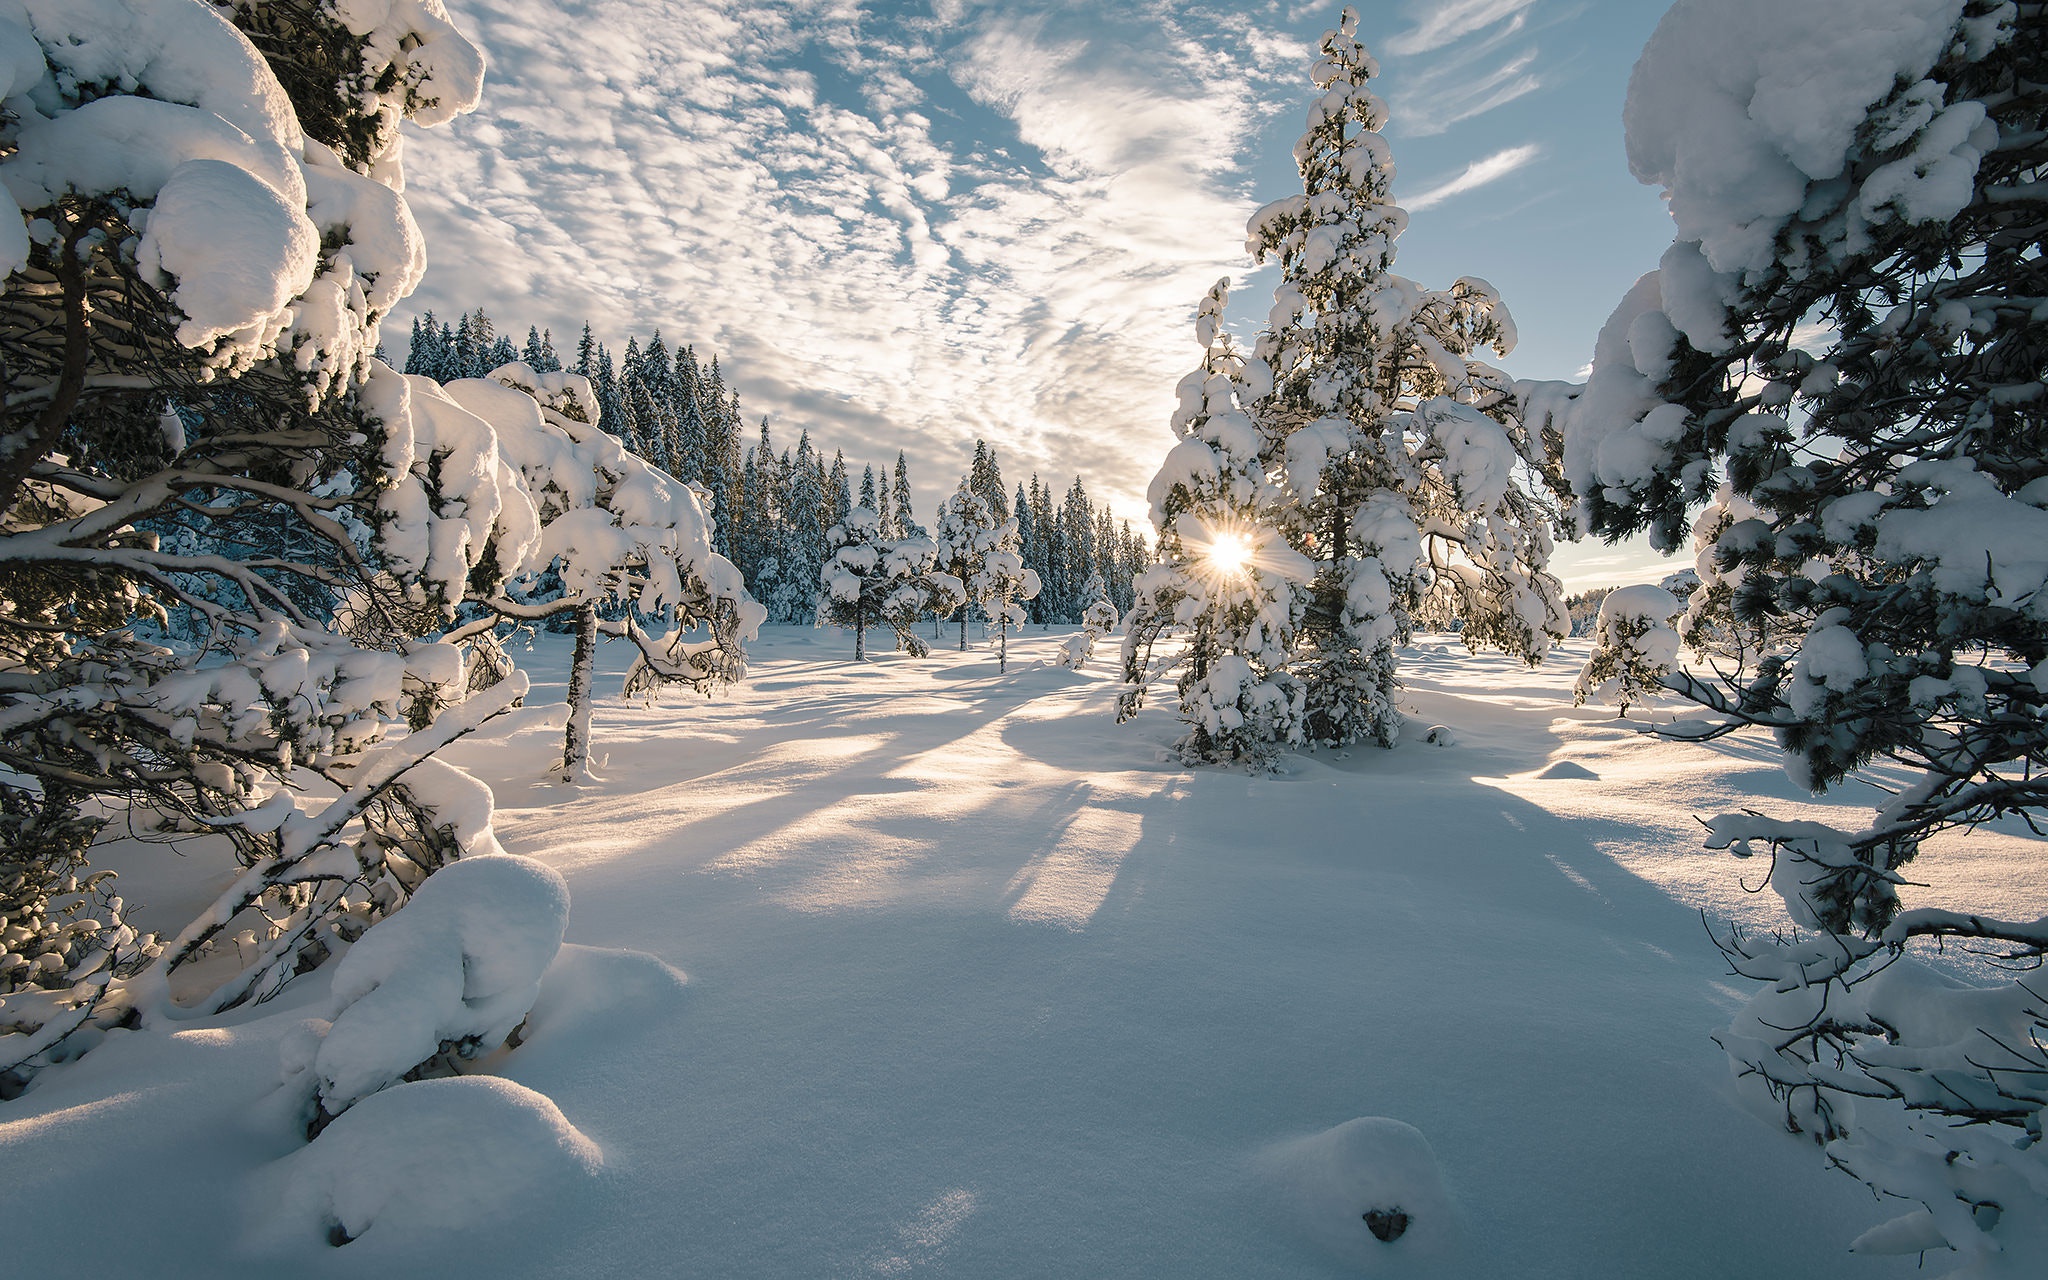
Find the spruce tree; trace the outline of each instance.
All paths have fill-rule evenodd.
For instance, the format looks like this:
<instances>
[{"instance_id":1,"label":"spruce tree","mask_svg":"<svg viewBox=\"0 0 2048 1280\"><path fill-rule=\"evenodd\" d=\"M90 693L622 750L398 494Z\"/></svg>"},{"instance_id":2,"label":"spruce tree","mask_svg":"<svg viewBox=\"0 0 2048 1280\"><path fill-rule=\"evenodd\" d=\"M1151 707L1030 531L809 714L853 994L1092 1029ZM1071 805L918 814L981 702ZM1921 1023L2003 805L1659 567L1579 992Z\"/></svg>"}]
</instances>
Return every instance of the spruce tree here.
<instances>
[{"instance_id":1,"label":"spruce tree","mask_svg":"<svg viewBox=\"0 0 2048 1280\"><path fill-rule=\"evenodd\" d=\"M1301 741L1305 699L1299 682L1288 670L1315 566L1288 546L1282 522L1287 493L1268 478L1266 437L1246 411L1269 387L1264 363L1243 358L1222 328L1228 282L1220 282L1203 298L1195 330L1205 349L1202 366L1182 380L1171 429L1180 437L1151 485L1152 518L1159 531L1158 563L1139 577L1122 654L1125 689L1119 700L1119 720L1137 714L1154 682L1175 675L1184 732L1175 745L1186 763L1233 762L1267 768L1283 747Z\"/></svg>"},{"instance_id":2,"label":"spruce tree","mask_svg":"<svg viewBox=\"0 0 2048 1280\"><path fill-rule=\"evenodd\" d=\"M940 508L934 538L939 569L960 584L963 601L960 611L959 650L968 648L969 611L985 599L983 578L986 558L997 545L997 524L983 499L970 488L971 473Z\"/></svg>"},{"instance_id":3,"label":"spruce tree","mask_svg":"<svg viewBox=\"0 0 2048 1280\"><path fill-rule=\"evenodd\" d=\"M1415 611L1435 592L1462 619L1464 639L1538 662L1567 628L1560 586L1544 567L1551 549L1550 506L1526 481L1545 455L1516 417L1511 380L1470 355L1485 344L1505 354L1516 336L1506 309L1486 282L1464 277L1446 291L1427 290L1392 273L1396 242L1407 216L1391 203L1392 157L1384 137L1385 107L1367 86L1378 67L1355 38L1357 14L1347 7L1337 30L1325 33L1311 77L1322 94L1294 151L1305 190L1262 207L1249 222L1248 251L1281 269L1271 321L1254 354L1272 373L1274 388L1255 409L1265 442L1263 460L1289 488L1281 522L1291 544L1318 564L1294 669L1306 689L1308 741L1334 745L1369 739L1390 746L1399 732L1394 646L1406 638Z\"/></svg>"},{"instance_id":4,"label":"spruce tree","mask_svg":"<svg viewBox=\"0 0 2048 1280\"><path fill-rule=\"evenodd\" d=\"M1807 20L1801 66L1871 59L1876 101L1838 77L1802 83L1798 103L1768 102L1754 58L1699 65L1700 42L1730 39L1723 7L1697 1L1672 7L1631 77L1628 150L1639 174L1665 188L1678 232L1659 265L1624 296L1596 341L1590 382L1565 415L1563 459L1585 528L1610 540L1644 531L1663 550L1693 542L1699 577L1678 632L1719 660L1662 675L1661 685L1710 713L1671 726L1673 737L1708 738L1763 727L1793 782L1819 793L1883 770L1883 795L1866 817L1741 811L1708 820L1708 844L1759 858L1797 931L1722 929L1716 939L1733 970L1756 983L1754 1000L1720 1036L1738 1075L1766 1091L1781 1125L1823 1143L1827 1159L1913 1211L1871 1232L1954 1253L1968 1274L2021 1273L2048 1218L2041 1140L2048 1103L2048 1021L2039 974L2048 922L1952 898L1968 882L1912 865L1942 852L1932 838L2006 818L2038 831L2048 808L2048 376L2048 91L2048 29L2039 4L1951 4L1922 39L1873 50L1857 25ZM1711 132L1711 122L1753 110L1757 142L1738 152ZM1796 168L1769 144L1791 134L1805 151ZM1959 949L1989 961L1964 968L1936 956Z\"/></svg>"},{"instance_id":5,"label":"spruce tree","mask_svg":"<svg viewBox=\"0 0 2048 1280\"><path fill-rule=\"evenodd\" d=\"M908 536L922 533L921 527L916 524L912 506L912 494L907 472L907 462L904 454L900 451L894 467L892 491L895 516L903 534Z\"/></svg>"}]
</instances>

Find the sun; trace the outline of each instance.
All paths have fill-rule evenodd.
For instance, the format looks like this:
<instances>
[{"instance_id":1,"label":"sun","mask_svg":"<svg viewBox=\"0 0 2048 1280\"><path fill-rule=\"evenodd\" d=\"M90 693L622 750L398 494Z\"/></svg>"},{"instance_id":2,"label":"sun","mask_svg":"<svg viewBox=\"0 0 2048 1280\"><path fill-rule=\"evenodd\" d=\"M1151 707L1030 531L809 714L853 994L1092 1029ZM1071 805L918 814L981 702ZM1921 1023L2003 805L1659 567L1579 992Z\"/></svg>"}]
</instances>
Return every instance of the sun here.
<instances>
[{"instance_id":1,"label":"sun","mask_svg":"<svg viewBox=\"0 0 2048 1280\"><path fill-rule=\"evenodd\" d=\"M1241 576L1248 570L1253 558L1253 549L1249 540L1242 534L1234 532L1219 532L1214 536L1205 552L1205 557L1211 566L1220 576L1229 577Z\"/></svg>"}]
</instances>

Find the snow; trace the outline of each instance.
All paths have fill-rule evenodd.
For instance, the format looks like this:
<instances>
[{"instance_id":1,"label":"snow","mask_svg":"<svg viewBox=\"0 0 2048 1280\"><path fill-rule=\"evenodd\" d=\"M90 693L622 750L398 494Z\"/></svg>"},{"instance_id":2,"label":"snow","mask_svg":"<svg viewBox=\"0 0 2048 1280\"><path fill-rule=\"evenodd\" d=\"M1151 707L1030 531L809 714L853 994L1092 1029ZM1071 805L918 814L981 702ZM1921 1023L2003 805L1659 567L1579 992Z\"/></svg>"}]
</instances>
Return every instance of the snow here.
<instances>
[{"instance_id":1,"label":"snow","mask_svg":"<svg viewBox=\"0 0 2048 1280\"><path fill-rule=\"evenodd\" d=\"M1420 1130L1398 1120L1376 1116L1353 1119L1316 1134L1280 1143L1255 1157L1255 1162L1304 1241L1312 1241L1349 1275L1411 1274L1424 1264L1441 1263L1455 1256L1459 1211L1444 1182L1435 1153ZM1378 1215L1379 1229L1359 1230L1368 1213Z\"/></svg>"},{"instance_id":2,"label":"snow","mask_svg":"<svg viewBox=\"0 0 2048 1280\"><path fill-rule=\"evenodd\" d=\"M411 1249L446 1238L449 1233L485 1229L515 1215L557 1208L603 1166L602 1152L543 1095L509 1080L485 1076L427 1080L398 1085L364 1101L329 1126L314 1143L280 1161L273 1174L282 1179L275 1210L254 1212L256 1250L290 1256L315 1243L365 1241L365 1249L351 1251L403 1263Z\"/></svg>"},{"instance_id":3,"label":"snow","mask_svg":"<svg viewBox=\"0 0 2048 1280\"><path fill-rule=\"evenodd\" d=\"M443 1042L473 1039L495 1048L524 1020L538 993L539 979L560 945L570 906L567 889L555 871L530 859L498 855L467 858L428 878L404 909L377 923L343 957L333 976L334 1013L311 1064L321 1104L335 1114L433 1056Z\"/></svg>"},{"instance_id":4,"label":"snow","mask_svg":"<svg viewBox=\"0 0 2048 1280\"><path fill-rule=\"evenodd\" d=\"M1661 20L1631 75L1624 117L1630 167L1642 182L1664 186L1680 241L1698 242L1714 272L1731 275L1762 269L1772 260L1774 232L1804 203L1808 182L1840 177L1864 116L1899 84L1920 81L1942 52L1963 6L1961 0L1679 0ZM1960 205L1932 220L1945 221Z\"/></svg>"},{"instance_id":5,"label":"snow","mask_svg":"<svg viewBox=\"0 0 2048 1280\"><path fill-rule=\"evenodd\" d=\"M60 1275L91 1215L96 1264L113 1275L610 1274L763 1277L838 1274L1210 1276L1924 1275L1915 1256L1849 1256L1848 1242L1900 1213L1743 1106L1714 1035L1743 1005L1699 919L1779 922L1776 896L1744 892L1763 868L1702 850L1696 818L1747 804L1837 822L1860 801L1815 802L1783 777L1766 737L1744 734L1708 747L1654 741L1569 695L1583 640L1538 670L1425 635L1399 655L1416 730L1398 748L1297 755L1273 778L1169 763L1170 713L1114 723L1115 670L1053 665L1069 631L1012 634L1008 677L989 648L850 663L850 636L771 626L751 654L749 682L716 700L647 705L605 697L595 709L601 783L552 786L560 709L534 704L445 749L448 760L494 785L500 842L559 873L574 898L567 943L545 967L520 1046L469 1063L478 1073L373 1092L306 1145L297 1090L278 1087L288 1042L331 1015L343 965L307 974L270 1004L108 1036L0 1109L0 1163L37 1172L37 1212L7 1225L12 1268ZM2048 893L2037 839L1989 827L1931 848L1902 893L2030 920ZM569 643L544 634L514 656L535 675L529 703L560 701ZM1347 1203L1384 1185L1415 1218L1406 1235L1382 1245ZM181 913L165 870L136 870L138 928ZM118 1203L122 1230L107 1231L107 1190L141 1170L176 1170ZM631 653L604 645L599 689L613 691ZM433 885L458 865L364 940L427 915ZM333 1249L330 1220L361 1238Z\"/></svg>"}]
</instances>

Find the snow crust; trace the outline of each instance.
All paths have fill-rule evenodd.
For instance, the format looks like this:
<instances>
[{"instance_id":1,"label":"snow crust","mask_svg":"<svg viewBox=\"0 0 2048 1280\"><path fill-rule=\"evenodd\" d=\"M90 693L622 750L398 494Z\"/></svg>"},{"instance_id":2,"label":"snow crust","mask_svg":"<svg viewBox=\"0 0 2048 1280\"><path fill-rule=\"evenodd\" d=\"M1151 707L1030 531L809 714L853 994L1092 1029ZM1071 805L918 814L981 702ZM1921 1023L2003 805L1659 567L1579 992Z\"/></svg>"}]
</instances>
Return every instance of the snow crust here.
<instances>
[{"instance_id":1,"label":"snow crust","mask_svg":"<svg viewBox=\"0 0 2048 1280\"><path fill-rule=\"evenodd\" d=\"M1708 746L1651 741L1604 710L1568 706L1582 639L1536 670L1427 633L1402 650L1403 704L1417 731L1367 759L1302 754L1286 776L1256 777L1165 761L1171 723L1114 724L1115 671L1052 665L1066 630L1013 634L1009 677L987 648L853 664L831 630L767 627L744 689L687 710L606 699L595 710L605 779L569 796L547 786L570 645L544 633L522 657L534 703L446 749L447 761L494 786L500 840L559 871L575 895L578 938L544 972L522 1046L472 1063L545 1097L605 1153L600 1177L555 1127L456 1098L475 1123L456 1135L429 1116L385 1127L374 1108L478 1086L479 1077L400 1084L364 1098L303 1149L301 1093L277 1088L285 1042L331 1010L332 967L304 976L268 1005L121 1032L0 1107L0 1164L31 1172L41 1211L8 1218L9 1261L25 1276L74 1270L79 1233L104 1227L109 1184L152 1176L94 1243L96 1266L121 1275L702 1274L756 1280L823 1274L1226 1276L1270 1280L1351 1274L1257 1157L1355 1116L1397 1116L1424 1131L1456 1213L1456 1250L1381 1268L1406 1276L1929 1275L1947 1256L1844 1256L1845 1244L1894 1215L1811 1144L1746 1111L1713 1034L1741 1011L1697 913L1764 931L1786 925L1776 894L1752 893L1761 865L1702 854L1696 815L1756 802L1835 822L1864 802L1807 797L1753 734ZM2020 918L2048 895L2036 839L1993 824L1922 856L1916 892ZM373 1191L391 1190L362 1237L333 1249L327 1182ZM444 1204L472 1182L511 1196L511 1212L466 1220ZM391 1145L340 1159L352 1121L373 1122ZM331 1161L300 1200L280 1209L289 1170ZM498 1168L538 1167L531 1198L494 1181ZM600 646L600 684L622 676L631 655ZM2042 1256L2009 1222L2011 1267ZM1422 743L1425 724L1455 730L1455 750ZM517 1151L483 1147L495 1128L523 1136ZM1404 1257L1355 1231L1341 1247Z\"/></svg>"}]
</instances>

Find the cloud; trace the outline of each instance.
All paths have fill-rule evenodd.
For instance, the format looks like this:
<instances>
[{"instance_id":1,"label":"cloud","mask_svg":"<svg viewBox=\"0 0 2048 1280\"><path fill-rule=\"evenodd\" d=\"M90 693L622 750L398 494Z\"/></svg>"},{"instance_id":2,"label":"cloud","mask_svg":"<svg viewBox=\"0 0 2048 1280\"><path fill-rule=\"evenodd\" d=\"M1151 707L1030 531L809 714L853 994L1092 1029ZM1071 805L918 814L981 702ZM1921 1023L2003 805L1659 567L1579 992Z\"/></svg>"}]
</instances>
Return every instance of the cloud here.
<instances>
[{"instance_id":1,"label":"cloud","mask_svg":"<svg viewBox=\"0 0 2048 1280\"><path fill-rule=\"evenodd\" d=\"M856 466L908 453L924 510L952 488L978 435L997 447L1008 480L1074 476L1131 516L1164 448L1175 382L1200 358L1191 338L1192 307L1217 276L1242 268L1244 151L1277 110L1306 100L1304 50L1286 37L1251 36L1190 0L1101 7L940 4L927 15L805 0L716 0L691 7L689 20L635 0L450 0L459 23L485 47L491 67L482 110L450 128L413 134L407 141L408 190L432 257L426 283L387 334L427 307L446 317L483 305L503 327L550 326L563 350L585 319L616 354L628 333L694 344L701 359L717 353L751 423L772 416L779 446L805 428Z\"/></svg>"},{"instance_id":2,"label":"cloud","mask_svg":"<svg viewBox=\"0 0 2048 1280\"><path fill-rule=\"evenodd\" d=\"M1455 177L1399 202L1402 207L1412 212L1427 208L1494 182L1529 164L1541 154L1541 147L1535 143L1503 150L1474 162Z\"/></svg>"},{"instance_id":3,"label":"cloud","mask_svg":"<svg viewBox=\"0 0 2048 1280\"><path fill-rule=\"evenodd\" d=\"M1424 0L1416 17L1412 29L1385 40L1382 45L1386 52L1400 57L1426 53L1445 47L1503 21L1518 19L1536 0Z\"/></svg>"}]
</instances>

